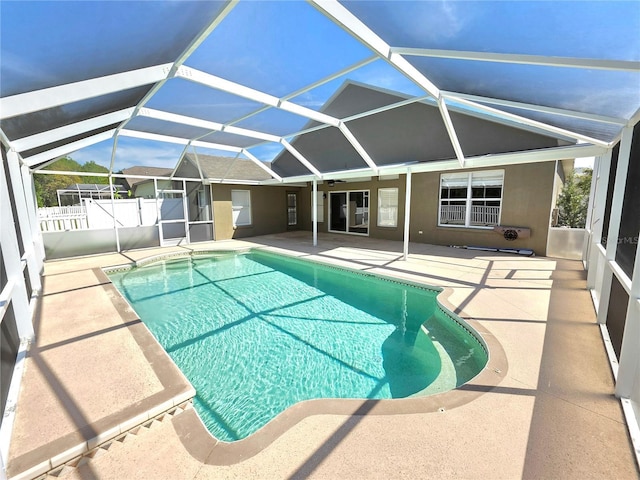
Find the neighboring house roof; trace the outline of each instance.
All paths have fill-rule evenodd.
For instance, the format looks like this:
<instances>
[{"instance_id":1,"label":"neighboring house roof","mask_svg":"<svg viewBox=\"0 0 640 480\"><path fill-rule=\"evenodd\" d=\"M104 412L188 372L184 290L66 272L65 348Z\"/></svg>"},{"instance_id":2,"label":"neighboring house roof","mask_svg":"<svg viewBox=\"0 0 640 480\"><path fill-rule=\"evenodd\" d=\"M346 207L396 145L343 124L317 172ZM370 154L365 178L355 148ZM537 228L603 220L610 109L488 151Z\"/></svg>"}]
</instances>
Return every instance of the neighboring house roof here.
<instances>
[{"instance_id":1,"label":"neighboring house roof","mask_svg":"<svg viewBox=\"0 0 640 480\"><path fill-rule=\"evenodd\" d=\"M457 158L436 103L414 102L349 121L345 124L378 166L383 166L452 159ZM554 147L573 143L558 138L518 128L501 120L492 121L469 114L463 114L450 107L450 116L465 156L470 157ZM307 160L322 173L363 168L367 168L367 164L338 128L328 127L297 136L291 143ZM344 118L406 100L397 94L353 82L347 81L320 111L337 118ZM273 170L283 177L311 174L289 151L283 150L272 163ZM314 127L318 122L309 122L305 128Z\"/></svg>"},{"instance_id":2,"label":"neighboring house roof","mask_svg":"<svg viewBox=\"0 0 640 480\"><path fill-rule=\"evenodd\" d=\"M269 174L250 160L239 158L198 154L197 157L200 167L205 178L214 179L253 181L260 181L273 178ZM187 153L182 162L187 161L197 168L195 155ZM182 170L180 164L175 172L177 173ZM264 162L267 167L271 167L270 163ZM181 173L175 176L180 176L185 175Z\"/></svg>"},{"instance_id":3,"label":"neighboring house roof","mask_svg":"<svg viewBox=\"0 0 640 480\"><path fill-rule=\"evenodd\" d=\"M168 168L145 166L134 166L122 170L122 172L125 176L128 175L138 175L160 177L166 177L170 176L174 169ZM136 184L147 181L146 179L140 178L136 178L126 177L125 179L130 189L134 189Z\"/></svg>"}]
</instances>

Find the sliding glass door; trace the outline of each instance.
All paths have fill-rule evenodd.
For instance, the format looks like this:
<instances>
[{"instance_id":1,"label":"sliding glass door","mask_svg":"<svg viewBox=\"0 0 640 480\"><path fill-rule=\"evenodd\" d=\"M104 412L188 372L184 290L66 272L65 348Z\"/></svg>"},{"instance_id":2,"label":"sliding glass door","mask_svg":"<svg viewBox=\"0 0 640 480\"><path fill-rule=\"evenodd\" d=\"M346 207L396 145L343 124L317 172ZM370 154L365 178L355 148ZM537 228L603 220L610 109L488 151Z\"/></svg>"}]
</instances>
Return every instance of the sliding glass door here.
<instances>
[{"instance_id":1,"label":"sliding glass door","mask_svg":"<svg viewBox=\"0 0 640 480\"><path fill-rule=\"evenodd\" d=\"M330 192L329 197L329 231L366 235L368 235L369 225L369 191L351 191L347 192Z\"/></svg>"}]
</instances>

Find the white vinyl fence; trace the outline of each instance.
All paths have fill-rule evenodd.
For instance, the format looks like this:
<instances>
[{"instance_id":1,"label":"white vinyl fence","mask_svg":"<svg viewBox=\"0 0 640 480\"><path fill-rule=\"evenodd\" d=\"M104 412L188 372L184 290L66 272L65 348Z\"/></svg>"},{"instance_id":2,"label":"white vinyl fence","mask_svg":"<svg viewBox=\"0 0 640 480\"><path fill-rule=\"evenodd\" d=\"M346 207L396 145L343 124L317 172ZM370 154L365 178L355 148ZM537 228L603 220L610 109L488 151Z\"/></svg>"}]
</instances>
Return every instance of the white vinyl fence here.
<instances>
[{"instance_id":1,"label":"white vinyl fence","mask_svg":"<svg viewBox=\"0 0 640 480\"><path fill-rule=\"evenodd\" d=\"M83 206L64 206L62 207L46 207L38 209L38 218L41 231L45 232L50 231L79 230L88 228L86 208Z\"/></svg>"},{"instance_id":2,"label":"white vinyl fence","mask_svg":"<svg viewBox=\"0 0 640 480\"><path fill-rule=\"evenodd\" d=\"M155 199L132 198L134 199L117 199L113 201L109 200L83 199L81 206L52 207L38 208L38 216L40 227L42 232L57 231L114 228L114 211L116 224L119 227L152 226L157 224L158 214L158 206L162 207L163 202L174 199L158 200L157 204Z\"/></svg>"}]
</instances>

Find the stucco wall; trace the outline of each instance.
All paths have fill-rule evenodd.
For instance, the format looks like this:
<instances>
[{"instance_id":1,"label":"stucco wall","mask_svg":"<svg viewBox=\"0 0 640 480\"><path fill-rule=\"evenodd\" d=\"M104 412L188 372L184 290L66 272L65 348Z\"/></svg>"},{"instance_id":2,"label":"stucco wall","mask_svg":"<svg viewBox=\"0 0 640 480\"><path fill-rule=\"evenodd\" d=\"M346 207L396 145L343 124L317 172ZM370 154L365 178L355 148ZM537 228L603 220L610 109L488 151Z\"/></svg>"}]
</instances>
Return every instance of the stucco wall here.
<instances>
[{"instance_id":1,"label":"stucco wall","mask_svg":"<svg viewBox=\"0 0 640 480\"><path fill-rule=\"evenodd\" d=\"M412 176L412 205L410 235L411 241L443 245L459 245L493 247L526 248L532 249L537 255L545 255L552 197L555 162L545 162L519 165L505 166L501 220L501 225L510 226L527 227L531 229L531 238L521 238L514 241L507 241L492 230L472 228L441 227L437 226L438 218L439 186L440 172L416 174Z\"/></svg>"},{"instance_id":2,"label":"stucco wall","mask_svg":"<svg viewBox=\"0 0 640 480\"><path fill-rule=\"evenodd\" d=\"M326 233L328 229L329 192L336 192L360 190L369 190L369 236L376 238L392 240L402 240L404 220L404 212L405 180L403 175L394 180L381 180L376 177L364 182L336 182L332 188L326 181L318 185L318 191L327 195L324 200L324 222L318 224L318 231ZM397 227L377 227L378 188L394 188L398 187L398 198L399 206ZM312 206L311 185L301 190L300 199L300 227L310 231L312 227L311 205Z\"/></svg>"},{"instance_id":3,"label":"stucco wall","mask_svg":"<svg viewBox=\"0 0 640 480\"><path fill-rule=\"evenodd\" d=\"M299 192L300 187L291 187L279 186L275 187L219 184L213 184L212 189L212 196L215 231L215 240L221 240L254 236L283 232L287 230L287 192ZM251 194L252 225L233 227L231 195L231 190L249 190ZM299 193L298 202L303 203L303 198Z\"/></svg>"},{"instance_id":4,"label":"stucco wall","mask_svg":"<svg viewBox=\"0 0 640 480\"><path fill-rule=\"evenodd\" d=\"M554 182L555 162L545 162L528 164L505 166L503 197L501 217L501 225L508 226L527 227L531 229L531 238L508 241L490 229L450 227L438 227L438 211L440 172L418 173L412 175L412 193L410 241L442 245L463 245L493 247L526 248L532 249L538 255L545 255ZM367 182L336 183L332 188L325 182L318 186L318 191L325 193L332 191L370 190L370 228L369 237L396 240L403 240L405 176L401 175L397 180L380 180L375 178ZM397 186L399 190L399 211L397 228L377 227L377 189ZM311 230L311 186L303 188L299 199L301 228ZM324 205L324 222L318 225L318 232L328 232L328 197Z\"/></svg>"}]
</instances>

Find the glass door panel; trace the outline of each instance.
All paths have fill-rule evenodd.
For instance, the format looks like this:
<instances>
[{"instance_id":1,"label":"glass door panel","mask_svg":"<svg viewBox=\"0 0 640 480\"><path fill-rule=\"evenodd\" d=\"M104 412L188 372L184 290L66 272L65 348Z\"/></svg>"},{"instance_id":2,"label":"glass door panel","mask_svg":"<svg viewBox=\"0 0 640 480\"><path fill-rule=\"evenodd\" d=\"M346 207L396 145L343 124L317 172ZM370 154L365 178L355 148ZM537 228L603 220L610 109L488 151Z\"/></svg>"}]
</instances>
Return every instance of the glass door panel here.
<instances>
[{"instance_id":1,"label":"glass door panel","mask_svg":"<svg viewBox=\"0 0 640 480\"><path fill-rule=\"evenodd\" d=\"M330 192L330 202L329 208L330 216L329 231L368 235L369 227L369 191L351 191L349 192Z\"/></svg>"},{"instance_id":2,"label":"glass door panel","mask_svg":"<svg viewBox=\"0 0 640 480\"><path fill-rule=\"evenodd\" d=\"M347 192L330 192L330 218L329 231L347 232Z\"/></svg>"},{"instance_id":3,"label":"glass door panel","mask_svg":"<svg viewBox=\"0 0 640 480\"><path fill-rule=\"evenodd\" d=\"M348 210L349 218L348 231L352 233L368 234L369 222L369 192L363 191L356 191L354 192L349 192L349 206Z\"/></svg>"}]
</instances>

